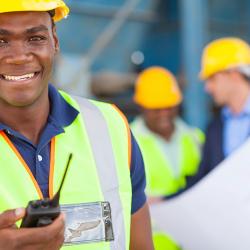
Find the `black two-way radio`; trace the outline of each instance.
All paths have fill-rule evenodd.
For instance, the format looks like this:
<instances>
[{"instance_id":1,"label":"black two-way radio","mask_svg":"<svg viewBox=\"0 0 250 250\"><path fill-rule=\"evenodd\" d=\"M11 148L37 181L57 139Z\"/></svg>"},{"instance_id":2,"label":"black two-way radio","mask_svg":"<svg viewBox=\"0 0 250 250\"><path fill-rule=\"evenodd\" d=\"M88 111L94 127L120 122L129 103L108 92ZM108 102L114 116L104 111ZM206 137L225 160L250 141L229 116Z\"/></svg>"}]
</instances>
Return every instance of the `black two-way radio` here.
<instances>
[{"instance_id":1,"label":"black two-way radio","mask_svg":"<svg viewBox=\"0 0 250 250\"><path fill-rule=\"evenodd\" d=\"M72 152L69 156L65 171L58 191L52 199L47 198L43 199L30 201L26 209L26 214L22 221L21 226L22 227L40 227L48 225L52 223L54 219L58 217L61 211L59 203L60 196L60 192L62 188L69 165L72 158Z\"/></svg>"}]
</instances>

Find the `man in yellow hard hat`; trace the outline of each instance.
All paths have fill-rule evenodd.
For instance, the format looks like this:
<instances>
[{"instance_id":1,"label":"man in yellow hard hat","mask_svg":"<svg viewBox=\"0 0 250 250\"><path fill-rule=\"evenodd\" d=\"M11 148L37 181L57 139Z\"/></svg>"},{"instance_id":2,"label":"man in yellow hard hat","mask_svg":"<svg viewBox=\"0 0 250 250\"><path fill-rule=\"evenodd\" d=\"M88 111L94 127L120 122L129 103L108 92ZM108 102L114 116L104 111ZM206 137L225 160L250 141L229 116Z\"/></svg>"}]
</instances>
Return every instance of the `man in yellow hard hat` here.
<instances>
[{"instance_id":1,"label":"man in yellow hard hat","mask_svg":"<svg viewBox=\"0 0 250 250\"><path fill-rule=\"evenodd\" d=\"M25 250L84 249L101 250L116 249L153 250L148 209L144 192L145 182L144 168L139 148L128 127L125 119L116 108L111 105L71 96L62 91L56 90L49 82L55 55L59 49L59 44L54 23L67 16L69 9L62 0L18 0L12 1L0 0L0 165L0 249L12 250ZM60 203L66 216L61 215L53 221L48 213L48 207L54 209L55 204L46 199L42 201L40 199L53 197L59 188L68 158L72 152L73 155L60 197ZM26 221L25 226L34 226L38 228L18 228L20 221L25 215ZM28 211L23 209L31 199L40 201L31 203ZM62 246L63 242L70 245L66 247ZM44 211L37 217L37 211Z\"/></svg>"},{"instance_id":2,"label":"man in yellow hard hat","mask_svg":"<svg viewBox=\"0 0 250 250\"><path fill-rule=\"evenodd\" d=\"M196 178L200 179L210 171L228 156L243 144L249 136L250 130L250 85L249 81L250 77L250 48L247 42L235 37L227 37L215 40L209 43L203 50L200 78L205 81L205 89L212 97L216 105L221 108L219 116L215 117L207 129L203 155L198 174Z\"/></svg>"},{"instance_id":3,"label":"man in yellow hard hat","mask_svg":"<svg viewBox=\"0 0 250 250\"><path fill-rule=\"evenodd\" d=\"M185 187L186 182L185 180L186 176L193 176L196 172L200 157L200 147L203 140L201 131L195 128L189 126L178 116L179 106L182 101L182 95L175 78L171 72L164 68L160 67L150 67L143 71L138 77L136 82L134 99L141 109L141 116L136 118L131 126L134 134L138 141L144 157L147 181L147 192L150 197L162 197L171 195L177 192L181 189Z\"/></svg>"},{"instance_id":4,"label":"man in yellow hard hat","mask_svg":"<svg viewBox=\"0 0 250 250\"><path fill-rule=\"evenodd\" d=\"M182 95L175 78L171 72L164 68L155 66L148 68L140 73L136 81L134 99L141 109L141 116L137 117L131 125L132 130L141 148L145 164L147 184L146 188L150 203L160 202L166 197L172 196L181 190L186 187L186 177L195 175L197 170L200 158L200 149L203 142L203 135L201 131L195 128L189 126L178 116L179 106L182 101ZM165 247L157 241L159 237L156 234L155 241L155 246L157 250L166 249L179 249L174 243L169 241Z\"/></svg>"}]
</instances>

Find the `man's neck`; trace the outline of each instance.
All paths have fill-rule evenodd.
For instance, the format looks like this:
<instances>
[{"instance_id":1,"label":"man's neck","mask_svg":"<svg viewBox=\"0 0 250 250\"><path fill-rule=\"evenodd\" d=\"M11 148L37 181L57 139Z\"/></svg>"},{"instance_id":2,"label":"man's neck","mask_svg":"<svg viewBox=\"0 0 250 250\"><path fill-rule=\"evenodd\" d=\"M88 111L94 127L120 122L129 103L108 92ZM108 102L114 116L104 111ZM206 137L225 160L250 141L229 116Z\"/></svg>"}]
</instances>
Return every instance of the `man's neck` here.
<instances>
[{"instance_id":1,"label":"man's neck","mask_svg":"<svg viewBox=\"0 0 250 250\"><path fill-rule=\"evenodd\" d=\"M34 145L38 144L40 136L47 122L48 117L49 113L49 101L48 96L46 101L43 100L29 107L5 107L0 109L0 122L6 125L24 136L31 141Z\"/></svg>"},{"instance_id":2,"label":"man's neck","mask_svg":"<svg viewBox=\"0 0 250 250\"><path fill-rule=\"evenodd\" d=\"M243 110L249 97L250 97L250 88L248 84L247 86L243 86L237 90L232 98L229 103L228 106L232 113L237 114L241 113Z\"/></svg>"}]
</instances>

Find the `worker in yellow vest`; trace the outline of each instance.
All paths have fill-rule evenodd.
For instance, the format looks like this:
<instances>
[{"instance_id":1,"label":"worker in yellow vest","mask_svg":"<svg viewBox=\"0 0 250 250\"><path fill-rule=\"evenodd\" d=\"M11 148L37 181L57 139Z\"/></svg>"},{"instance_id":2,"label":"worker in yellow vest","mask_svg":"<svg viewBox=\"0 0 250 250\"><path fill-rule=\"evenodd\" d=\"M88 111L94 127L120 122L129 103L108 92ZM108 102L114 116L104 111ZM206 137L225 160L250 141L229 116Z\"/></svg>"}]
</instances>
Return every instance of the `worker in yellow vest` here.
<instances>
[{"instance_id":1,"label":"worker in yellow vest","mask_svg":"<svg viewBox=\"0 0 250 250\"><path fill-rule=\"evenodd\" d=\"M178 116L179 106L182 101L182 96L176 80L172 73L163 67L150 67L140 73L136 81L134 99L141 109L141 116L137 117L131 125L132 130L137 140L142 151L145 165L147 184L146 188L150 203L158 202L169 196L173 195L185 187L186 183L186 177L194 175L197 172L200 159L200 152L204 139L203 133L197 128L190 127ZM174 246L166 248L167 249L179 249ZM155 249L165 249L164 247Z\"/></svg>"},{"instance_id":2,"label":"worker in yellow vest","mask_svg":"<svg viewBox=\"0 0 250 250\"><path fill-rule=\"evenodd\" d=\"M162 197L171 195L177 192L181 189L185 187L185 180L186 176L192 176L196 173L200 159L200 150L204 140L204 134L197 128L191 127L184 122L178 115L179 107L182 101L182 95L175 78L169 71L161 67L152 67L143 71L138 77L136 82L134 99L137 104L141 107L142 115L134 120L131 126L134 134L141 148L145 162L146 175L147 181L147 194L152 197Z\"/></svg>"},{"instance_id":3,"label":"worker in yellow vest","mask_svg":"<svg viewBox=\"0 0 250 250\"><path fill-rule=\"evenodd\" d=\"M78 250L130 250L153 250L148 208L144 191L145 179L143 162L138 145L133 137L122 114L111 105L72 96L56 89L48 83L53 66L54 57L59 50L59 42L57 37L55 23L68 15L69 9L62 0L18 0L12 1L0 0L0 164L0 249L13 250L54 250L59 249ZM18 228L21 219L30 215L29 210L24 209L29 201L53 197L59 188L70 153L73 154L60 197L61 208L64 214L49 222L46 216L35 218L34 228ZM48 199L40 203L31 203L31 208L36 211L37 206L42 207L49 205Z\"/></svg>"}]
</instances>

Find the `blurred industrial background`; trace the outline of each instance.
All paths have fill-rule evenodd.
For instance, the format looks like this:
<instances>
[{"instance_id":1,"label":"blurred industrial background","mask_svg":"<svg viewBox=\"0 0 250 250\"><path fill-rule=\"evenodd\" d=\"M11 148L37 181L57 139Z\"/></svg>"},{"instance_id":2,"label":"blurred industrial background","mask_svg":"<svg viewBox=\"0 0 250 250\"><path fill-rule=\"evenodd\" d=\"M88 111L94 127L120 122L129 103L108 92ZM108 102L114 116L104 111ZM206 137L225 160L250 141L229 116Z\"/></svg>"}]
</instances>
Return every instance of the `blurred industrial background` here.
<instances>
[{"instance_id":1,"label":"blurred industrial background","mask_svg":"<svg viewBox=\"0 0 250 250\"><path fill-rule=\"evenodd\" d=\"M133 86L137 72L149 66L158 65L166 67L175 74L184 93L184 100L182 108L183 118L189 123L204 129L211 117L211 103L198 78L198 73L200 69L200 59L202 49L206 43L215 38L227 36L238 36L248 41L250 33L250 1L245 0L127 0L65 0L71 10L70 17L58 24L57 28L61 43L61 54L57 59L53 82L59 82L59 87L73 93L89 97L94 95L98 98L116 103L126 114L130 120L138 112L132 101Z\"/></svg>"}]
</instances>

